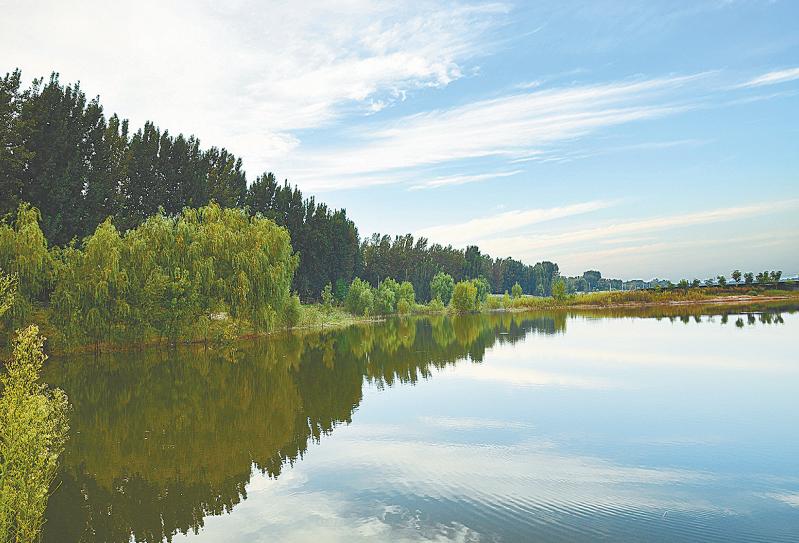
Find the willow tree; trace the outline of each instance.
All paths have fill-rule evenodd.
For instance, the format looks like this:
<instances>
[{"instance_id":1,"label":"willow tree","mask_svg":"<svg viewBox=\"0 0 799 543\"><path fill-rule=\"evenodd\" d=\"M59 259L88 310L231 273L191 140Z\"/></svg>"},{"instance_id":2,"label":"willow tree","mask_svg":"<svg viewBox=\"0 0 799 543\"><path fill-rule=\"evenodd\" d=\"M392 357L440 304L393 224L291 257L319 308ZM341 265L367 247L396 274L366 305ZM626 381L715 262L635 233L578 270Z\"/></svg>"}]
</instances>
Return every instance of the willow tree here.
<instances>
[{"instance_id":1,"label":"willow tree","mask_svg":"<svg viewBox=\"0 0 799 543\"><path fill-rule=\"evenodd\" d=\"M129 308L126 296L128 288L127 272L123 263L123 240L108 218L84 242L82 250L70 248L63 252L55 289L52 299L56 320L70 330L79 330L84 337L93 342L98 350L102 341L112 339L115 331L125 327Z\"/></svg>"},{"instance_id":2,"label":"willow tree","mask_svg":"<svg viewBox=\"0 0 799 543\"><path fill-rule=\"evenodd\" d=\"M31 326L18 333L15 339L12 358L6 363L6 371L0 375L0 453L0 541L37 542L42 524L51 482L55 476L58 458L63 450L68 431L66 395L59 389L48 391L44 385L38 383L40 370L46 357L42 351L44 338L39 336L37 326ZM13 303L14 280L8 276L0 274L0 317Z\"/></svg>"},{"instance_id":3,"label":"willow tree","mask_svg":"<svg viewBox=\"0 0 799 543\"><path fill-rule=\"evenodd\" d=\"M15 219L12 224L0 223L0 268L18 277L18 286L11 314L15 321L20 322L30 311L33 303L43 300L47 295L52 273L52 260L47 247L47 242L39 224L41 216L37 209L24 202L18 206Z\"/></svg>"},{"instance_id":4,"label":"willow tree","mask_svg":"<svg viewBox=\"0 0 799 543\"><path fill-rule=\"evenodd\" d=\"M204 276L200 278L203 290L208 292L209 300L222 302L233 318L246 320L257 330L269 328L279 322L284 311L291 302L291 283L298 264L298 256L293 253L289 235L286 229L259 215L250 216L242 209L223 209L215 203L196 210L186 209L177 222L178 230L193 234L188 251Z\"/></svg>"}]
</instances>

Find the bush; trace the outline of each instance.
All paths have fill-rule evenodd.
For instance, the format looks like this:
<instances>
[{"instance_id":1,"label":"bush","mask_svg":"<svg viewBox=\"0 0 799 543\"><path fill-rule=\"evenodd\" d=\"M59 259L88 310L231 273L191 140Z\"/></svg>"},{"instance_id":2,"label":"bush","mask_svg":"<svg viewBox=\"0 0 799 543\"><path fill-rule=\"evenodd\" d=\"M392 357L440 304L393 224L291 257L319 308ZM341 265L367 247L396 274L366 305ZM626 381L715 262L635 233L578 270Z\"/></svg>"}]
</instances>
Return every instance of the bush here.
<instances>
[{"instance_id":1,"label":"bush","mask_svg":"<svg viewBox=\"0 0 799 543\"><path fill-rule=\"evenodd\" d=\"M427 307L430 312L435 312L437 313L444 312L445 307L442 301L438 298L433 298L429 303Z\"/></svg>"},{"instance_id":2,"label":"bush","mask_svg":"<svg viewBox=\"0 0 799 543\"><path fill-rule=\"evenodd\" d=\"M441 301L444 306L449 304L453 293L454 285L454 280L449 274L442 272L438 272L431 281L430 285L431 295L432 299L437 299Z\"/></svg>"},{"instance_id":3,"label":"bush","mask_svg":"<svg viewBox=\"0 0 799 543\"><path fill-rule=\"evenodd\" d=\"M355 278L350 285L345 300L345 306L348 311L354 315L365 316L369 315L373 311L374 297L371 285L367 282L359 278Z\"/></svg>"},{"instance_id":4,"label":"bush","mask_svg":"<svg viewBox=\"0 0 799 543\"><path fill-rule=\"evenodd\" d=\"M381 283L377 289L374 298L374 308L376 313L385 314L390 314L395 312L396 308L396 298L395 289L399 287L394 279L387 279Z\"/></svg>"},{"instance_id":5,"label":"bush","mask_svg":"<svg viewBox=\"0 0 799 543\"><path fill-rule=\"evenodd\" d=\"M552 286L552 294L555 299L559 301L562 301L566 299L566 287L565 283L563 279L557 279Z\"/></svg>"},{"instance_id":6,"label":"bush","mask_svg":"<svg viewBox=\"0 0 799 543\"><path fill-rule=\"evenodd\" d=\"M477 291L477 295L476 297L478 306L486 302L490 293L491 293L491 288L489 282L482 276L472 281L475 286Z\"/></svg>"},{"instance_id":7,"label":"bush","mask_svg":"<svg viewBox=\"0 0 799 543\"><path fill-rule=\"evenodd\" d=\"M455 312L462 313L473 311L477 309L478 297L478 291L477 287L473 281L462 281L455 284L450 305Z\"/></svg>"},{"instance_id":8,"label":"bush","mask_svg":"<svg viewBox=\"0 0 799 543\"><path fill-rule=\"evenodd\" d=\"M286 327L294 327L299 323L301 312L301 303L298 295L295 293L290 297L285 306L283 314L283 322Z\"/></svg>"},{"instance_id":9,"label":"bush","mask_svg":"<svg viewBox=\"0 0 799 543\"><path fill-rule=\"evenodd\" d=\"M332 285L328 282L323 289L321 294L323 309L329 314L332 310L334 299L332 289Z\"/></svg>"},{"instance_id":10,"label":"bush","mask_svg":"<svg viewBox=\"0 0 799 543\"><path fill-rule=\"evenodd\" d=\"M511 294L514 299L517 298L521 297L523 292L521 286L517 281L513 286L511 290Z\"/></svg>"},{"instance_id":11,"label":"bush","mask_svg":"<svg viewBox=\"0 0 799 543\"><path fill-rule=\"evenodd\" d=\"M405 298L399 300L397 304L397 312L402 315L406 315L410 313L412 306Z\"/></svg>"}]
</instances>

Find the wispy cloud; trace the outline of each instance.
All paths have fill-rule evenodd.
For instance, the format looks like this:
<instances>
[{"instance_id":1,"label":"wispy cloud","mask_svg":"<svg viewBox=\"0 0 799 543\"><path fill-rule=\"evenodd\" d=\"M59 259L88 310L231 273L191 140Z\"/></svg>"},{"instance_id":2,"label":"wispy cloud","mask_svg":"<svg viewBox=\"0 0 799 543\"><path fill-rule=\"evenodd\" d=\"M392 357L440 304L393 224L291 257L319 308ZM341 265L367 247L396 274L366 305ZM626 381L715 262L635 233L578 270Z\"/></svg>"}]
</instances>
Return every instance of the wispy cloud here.
<instances>
[{"instance_id":1,"label":"wispy cloud","mask_svg":"<svg viewBox=\"0 0 799 543\"><path fill-rule=\"evenodd\" d=\"M477 60L494 51L491 32L501 26L511 6L500 2L441 2L422 0L400 10L393 0L350 0L335 3L307 0L300 10L293 2L263 2L244 0L233 2L143 0L134 4L110 4L97 0L70 5L54 0L34 0L6 6L0 22L0 49L5 59L12 59L31 77L45 75L56 69L66 80L81 80L88 94L101 93L105 107L131 119L135 125L154 118L172 131L196 133L207 144L225 145L244 158L248 170L256 173L286 156L301 143L300 131L328 126L345 116L364 116L402 101L416 89L446 86L467 74ZM105 43L111 46L98 48L96 43ZM108 70L109 65L126 68Z\"/></svg>"},{"instance_id":2,"label":"wispy cloud","mask_svg":"<svg viewBox=\"0 0 799 543\"><path fill-rule=\"evenodd\" d=\"M444 186L457 185L513 176L522 173L524 170L515 170L511 171L505 171L489 173L469 175L456 175L435 177L418 184L410 186L410 190L417 190L435 188Z\"/></svg>"},{"instance_id":3,"label":"wispy cloud","mask_svg":"<svg viewBox=\"0 0 799 543\"><path fill-rule=\"evenodd\" d=\"M491 238L485 234L476 236L466 241L485 247L491 254L513 254L528 257L539 254L543 250L562 249L582 242L608 239L618 236L627 236L644 233L740 219L799 208L799 200L794 199L780 202L766 202L747 206L731 207L686 214L682 214L608 224L589 228L545 235L521 235L498 238ZM625 251L624 247L612 251Z\"/></svg>"},{"instance_id":4,"label":"wispy cloud","mask_svg":"<svg viewBox=\"0 0 799 543\"><path fill-rule=\"evenodd\" d=\"M436 110L404 117L381 126L371 126L364 129L368 139L326 147L316 147L297 154L292 161L293 178L312 190L339 189L343 179L348 187L373 185L378 178L385 176L402 179L401 171L407 173L406 179L414 179L418 168L447 165L461 160L491 157L508 160L534 156L554 144L576 139L608 127L670 115L687 110L692 106L678 99L679 92L686 87L697 84L706 74L628 81L597 85L577 86L519 93L442 110Z\"/></svg>"},{"instance_id":5,"label":"wispy cloud","mask_svg":"<svg viewBox=\"0 0 799 543\"><path fill-rule=\"evenodd\" d=\"M791 68L769 72L754 78L737 86L740 88L757 87L787 82L799 79L799 67Z\"/></svg>"},{"instance_id":6,"label":"wispy cloud","mask_svg":"<svg viewBox=\"0 0 799 543\"><path fill-rule=\"evenodd\" d=\"M466 244L499 233L513 231L534 224L591 212L603 209L612 206L613 202L601 201L592 201L559 207L509 211L490 216L473 219L465 222L435 226L423 229L417 232L417 236L423 236L435 241L456 244Z\"/></svg>"}]
</instances>

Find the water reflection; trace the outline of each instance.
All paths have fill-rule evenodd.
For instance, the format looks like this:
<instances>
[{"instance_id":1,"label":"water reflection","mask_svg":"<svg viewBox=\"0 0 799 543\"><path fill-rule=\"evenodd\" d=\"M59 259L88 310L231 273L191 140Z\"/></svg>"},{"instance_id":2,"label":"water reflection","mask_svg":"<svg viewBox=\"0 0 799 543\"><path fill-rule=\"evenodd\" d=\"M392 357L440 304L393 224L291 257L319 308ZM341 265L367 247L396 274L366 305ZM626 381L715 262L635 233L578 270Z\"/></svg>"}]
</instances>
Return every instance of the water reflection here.
<instances>
[{"instance_id":1,"label":"water reflection","mask_svg":"<svg viewBox=\"0 0 799 543\"><path fill-rule=\"evenodd\" d=\"M497 343L514 343L533 331L550 334L565 330L566 316L493 316L436 317L428 320L400 319L328 333L288 333L277 338L240 344L234 353L197 350L151 351L62 360L50 366L45 380L66 390L74 407L71 438L63 462L61 483L49 502L45 541L161 541L179 532L198 531L205 516L228 512L245 497L252 466L272 477L279 476L284 465L300 459L309 445L341 423L349 423L353 411L361 401L364 381L389 386L429 377L432 371L466 358L480 363L487 348Z\"/></svg>"},{"instance_id":2,"label":"water reflection","mask_svg":"<svg viewBox=\"0 0 799 543\"><path fill-rule=\"evenodd\" d=\"M223 523L202 531L213 540L256 540L251 530L268 515L276 522L285 517L295 539L327 539L337 533L343 540L400 538L479 539L472 525L502 526L507 539L524 539L538 526L558 517L553 534L568 538L571 528L599 537L586 522L622 509L640 514L662 509L723 514L724 507L697 501L682 491L640 492L640 486L659 481L680 486L708 484L705 469L628 467L627 459L599 460L597 443L565 453L540 436L555 436L568 427L553 410L545 410L552 428L518 415L532 409L532 395L513 396L526 387L557 391L574 390L586 407L583 420L602 428L592 417L609 414L596 395L630 386L629 367L658 368L660 383L668 383L681 355L644 349L646 343L633 344L636 349L620 352L618 330L590 335L590 347L552 342L572 326L584 327L607 319L608 313L533 313L395 320L322 333L293 333L241 344L225 352L186 349L170 352L152 351L59 360L48 368L47 381L66 390L74 407L71 438L63 462L61 483L50 499L44 541L161 541L200 530L215 517L236 510L235 528ZM286 470L308 454L309 447L340 426L348 425L369 394L379 394L383 411L371 408L361 423L336 430L323 456L300 464L317 470L316 483L333 492L296 494L298 470ZM688 315L637 314L693 324L785 324L781 313ZM338 519L337 532L298 532L297 511L328 526L344 504L349 504L350 515ZM436 385L427 402L449 405L425 410L424 396L394 402L390 393L423 382ZM703 357L705 368L764 369L719 355ZM656 414L673 444L678 432L709 432ZM390 423L400 414L418 412L414 424ZM575 515L582 520L567 530L561 515ZM417 512L449 519L444 523L418 517ZM390 506L382 498L388 487L394 489ZM775 371L796 370L776 361ZM785 503L794 493L777 493ZM388 535L386 526L400 527Z\"/></svg>"}]
</instances>

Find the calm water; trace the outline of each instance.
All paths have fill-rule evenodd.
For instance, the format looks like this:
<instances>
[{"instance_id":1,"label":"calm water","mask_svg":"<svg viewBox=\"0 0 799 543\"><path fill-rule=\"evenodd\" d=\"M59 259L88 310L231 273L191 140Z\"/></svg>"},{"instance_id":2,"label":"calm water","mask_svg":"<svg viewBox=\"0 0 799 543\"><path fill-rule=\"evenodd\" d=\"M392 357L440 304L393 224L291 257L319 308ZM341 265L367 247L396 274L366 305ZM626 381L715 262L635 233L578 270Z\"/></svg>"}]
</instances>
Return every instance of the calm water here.
<instances>
[{"instance_id":1,"label":"calm water","mask_svg":"<svg viewBox=\"0 0 799 543\"><path fill-rule=\"evenodd\" d=\"M397 320L333 332L284 335L216 352L185 350L54 360L45 378L66 390L74 407L71 434L58 487L48 507L45 541L187 541L191 542L324 541L799 541L799 312L673 318L572 316L543 314Z\"/></svg>"}]
</instances>

